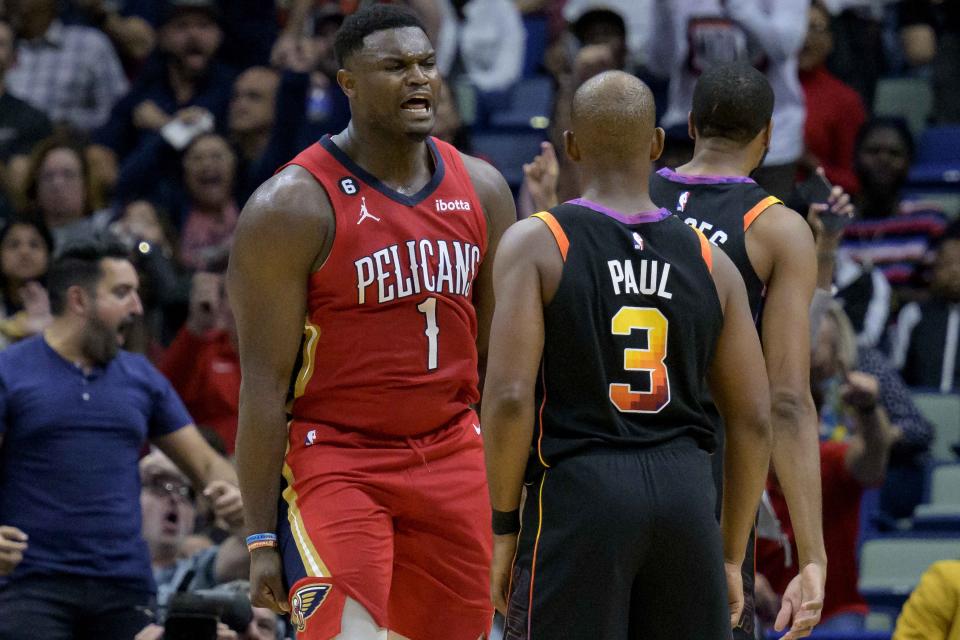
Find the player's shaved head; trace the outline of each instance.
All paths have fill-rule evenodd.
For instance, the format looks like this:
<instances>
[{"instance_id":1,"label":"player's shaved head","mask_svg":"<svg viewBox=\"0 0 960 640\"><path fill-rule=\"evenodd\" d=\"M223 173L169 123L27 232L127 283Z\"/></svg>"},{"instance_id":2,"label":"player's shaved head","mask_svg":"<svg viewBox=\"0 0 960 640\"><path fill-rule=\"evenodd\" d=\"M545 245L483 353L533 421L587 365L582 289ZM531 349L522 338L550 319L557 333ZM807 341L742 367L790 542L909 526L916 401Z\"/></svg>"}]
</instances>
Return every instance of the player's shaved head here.
<instances>
[{"instance_id":1,"label":"player's shaved head","mask_svg":"<svg viewBox=\"0 0 960 640\"><path fill-rule=\"evenodd\" d=\"M581 160L601 162L605 164L619 163L649 157L655 126L655 106L653 94L646 84L634 76L621 71L608 71L597 75L583 83L574 95L572 113L572 129Z\"/></svg>"},{"instance_id":2,"label":"player's shaved head","mask_svg":"<svg viewBox=\"0 0 960 640\"><path fill-rule=\"evenodd\" d=\"M737 143L746 144L755 138L770 122L774 105L774 94L766 76L749 65L742 62L713 66L700 76L694 90L691 116L693 125L699 137L708 138L724 138Z\"/></svg>"}]
</instances>

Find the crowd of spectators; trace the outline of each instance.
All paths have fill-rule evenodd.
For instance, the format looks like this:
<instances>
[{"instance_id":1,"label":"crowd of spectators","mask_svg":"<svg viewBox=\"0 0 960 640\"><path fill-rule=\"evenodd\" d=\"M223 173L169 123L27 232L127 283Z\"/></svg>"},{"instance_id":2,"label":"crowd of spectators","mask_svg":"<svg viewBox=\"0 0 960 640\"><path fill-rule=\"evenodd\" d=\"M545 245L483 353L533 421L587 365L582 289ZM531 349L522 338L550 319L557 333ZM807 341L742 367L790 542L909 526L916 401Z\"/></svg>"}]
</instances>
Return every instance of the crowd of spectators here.
<instances>
[{"instance_id":1,"label":"crowd of spectators","mask_svg":"<svg viewBox=\"0 0 960 640\"><path fill-rule=\"evenodd\" d=\"M851 194L857 215L845 228L829 232L812 219L822 260L821 286L835 295L816 331L811 382L821 415L824 515L830 565L824 621L855 628L867 610L856 590L856 549L864 490L878 486L881 496L872 527L898 528L921 500L934 430L911 400L911 388L960 392L960 236L955 199L930 197L910 181L920 132L905 118L874 112L878 84L889 78L915 78L933 95L927 124L960 124L960 4L947 0L606 0L395 0L412 6L430 31L446 81L436 104L436 135L470 152L472 137L495 131L497 110L516 87L531 79L544 80L550 106L523 133L540 135L544 143L538 157L519 157L526 178L512 182L522 216L577 195L575 168L559 152L575 88L594 74L613 68L637 74L653 88L668 142L660 164L674 168L690 158L687 113L698 71L718 62L746 59L766 74L776 94L772 144L755 180L806 214L808 203L796 187L822 167L827 179ZM167 379L205 435L228 457L234 450L240 380L236 332L222 277L244 202L278 167L323 135L343 130L350 116L346 99L338 87L332 37L345 14L364 2L352 0L0 0L0 351L44 331L66 312L63 301L51 300L48 272L64 247L108 232L129 251L139 279L141 308L123 322L127 349L142 353ZM197 491L201 478L187 476L156 449L140 460L142 527L161 594L233 583L229 593L242 592L246 556L234 533ZM761 584L769 601L789 581L790 529L783 499L772 476L768 493L787 540L761 542ZM282 637L283 625L269 612L255 611L243 638ZM155 628L146 628L141 639L161 637ZM0 494L11 490L0 470Z\"/></svg>"}]
</instances>

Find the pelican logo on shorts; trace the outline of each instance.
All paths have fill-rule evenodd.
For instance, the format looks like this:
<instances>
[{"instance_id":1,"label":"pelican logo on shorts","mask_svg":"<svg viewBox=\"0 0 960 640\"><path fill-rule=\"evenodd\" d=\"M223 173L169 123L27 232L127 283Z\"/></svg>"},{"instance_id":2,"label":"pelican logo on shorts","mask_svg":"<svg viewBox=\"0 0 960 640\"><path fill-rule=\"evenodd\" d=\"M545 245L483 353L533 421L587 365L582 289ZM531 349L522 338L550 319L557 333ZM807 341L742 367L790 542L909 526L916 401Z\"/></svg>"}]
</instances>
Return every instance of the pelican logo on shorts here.
<instances>
[{"instance_id":1,"label":"pelican logo on shorts","mask_svg":"<svg viewBox=\"0 0 960 640\"><path fill-rule=\"evenodd\" d=\"M331 590L332 586L328 584L311 584L299 588L294 594L291 604L291 622L299 632L305 631L307 619L315 613L323 603Z\"/></svg>"},{"instance_id":2,"label":"pelican logo on shorts","mask_svg":"<svg viewBox=\"0 0 960 640\"><path fill-rule=\"evenodd\" d=\"M688 202L690 195L690 191L685 191L680 194L676 210L679 212L684 212Z\"/></svg>"}]
</instances>

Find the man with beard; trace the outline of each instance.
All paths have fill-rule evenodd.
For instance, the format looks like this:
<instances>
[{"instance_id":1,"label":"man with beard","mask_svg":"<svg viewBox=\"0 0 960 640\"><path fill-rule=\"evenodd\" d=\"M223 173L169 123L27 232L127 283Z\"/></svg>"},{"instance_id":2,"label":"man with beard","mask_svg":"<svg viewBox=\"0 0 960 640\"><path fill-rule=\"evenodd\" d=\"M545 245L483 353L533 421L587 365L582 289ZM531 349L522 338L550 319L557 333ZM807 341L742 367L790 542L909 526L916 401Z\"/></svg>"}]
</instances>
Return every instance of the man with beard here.
<instances>
[{"instance_id":1,"label":"man with beard","mask_svg":"<svg viewBox=\"0 0 960 640\"><path fill-rule=\"evenodd\" d=\"M49 640L80 638L130 639L149 622L147 611L155 590L148 549L141 537L140 496L137 462L147 437L170 457L211 500L218 515L236 524L243 514L233 468L205 443L169 383L142 357L122 350L124 329L143 311L138 294L138 277L121 244L104 236L66 247L49 271L48 282L53 323L42 333L0 353L0 640L13 640L28 635Z\"/></svg>"},{"instance_id":2,"label":"man with beard","mask_svg":"<svg viewBox=\"0 0 960 640\"><path fill-rule=\"evenodd\" d=\"M817 265L812 235L806 221L747 176L763 162L771 143L774 92L765 75L745 63L715 65L701 74L695 85L688 127L695 144L693 159L675 171L664 167L650 178L650 198L699 230L733 260L745 282L752 314L758 323L770 387L771 418L774 440L771 460L784 490L798 544L799 575L790 583L776 626L779 630L792 621L787 639L805 637L818 621L823 600L826 565L821 520L817 417L809 387L809 310L816 283ZM754 624L752 543L744 567L744 615L733 636L738 640L752 638ZM834 213L848 214L848 199L835 193L829 197ZM717 469L715 480L722 495L722 477ZM720 416L713 412L716 426L722 424Z\"/></svg>"},{"instance_id":3,"label":"man with beard","mask_svg":"<svg viewBox=\"0 0 960 640\"><path fill-rule=\"evenodd\" d=\"M214 0L170 0L165 3L158 35L159 56L145 68L134 87L114 108L107 123L94 134L90 154L96 173L111 185L118 180L117 189L123 195L135 194L168 197L164 190L177 187L164 180L157 181L158 175L178 176L179 150L186 146L191 138L178 136L178 130L194 128L194 137L199 131L199 125L210 115L217 124L226 118L235 72L213 59L223 40L219 10ZM118 177L118 159L123 159Z\"/></svg>"}]
</instances>

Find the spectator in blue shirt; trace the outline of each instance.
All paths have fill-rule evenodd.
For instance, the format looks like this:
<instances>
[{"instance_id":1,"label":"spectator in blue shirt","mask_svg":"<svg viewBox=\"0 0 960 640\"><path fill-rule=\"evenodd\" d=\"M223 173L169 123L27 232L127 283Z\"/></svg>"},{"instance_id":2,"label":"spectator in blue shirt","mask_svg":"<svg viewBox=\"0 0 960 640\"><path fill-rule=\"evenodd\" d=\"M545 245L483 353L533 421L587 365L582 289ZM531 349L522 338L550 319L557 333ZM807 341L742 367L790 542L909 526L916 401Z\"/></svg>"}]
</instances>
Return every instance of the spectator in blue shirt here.
<instances>
[{"instance_id":1,"label":"spectator in blue shirt","mask_svg":"<svg viewBox=\"0 0 960 640\"><path fill-rule=\"evenodd\" d=\"M141 536L139 455L148 437L212 500L218 516L236 523L243 515L233 467L206 444L170 385L144 357L121 350L124 330L141 312L137 275L122 246L108 237L96 237L66 248L49 270L48 285L53 322L42 334L23 341L0 353L0 526L0 630L0 640L28 637L55 640L78 638L130 639L148 623L147 613L155 588L148 548Z\"/></svg>"},{"instance_id":2,"label":"spectator in blue shirt","mask_svg":"<svg viewBox=\"0 0 960 640\"><path fill-rule=\"evenodd\" d=\"M162 169L169 175L177 175L178 153L189 141L189 137L174 134L185 130L199 133L198 123L210 115L216 125L224 125L235 73L213 60L224 36L218 21L220 14L213 0L170 0L158 31L158 53L127 96L116 105L107 124L96 132L92 152L96 175L117 180L118 165L120 173L117 195L126 200L144 196L166 204L155 189L163 184L154 173L145 181L137 181L142 175L134 170L132 179L125 176L127 165L135 166L160 153Z\"/></svg>"}]
</instances>

